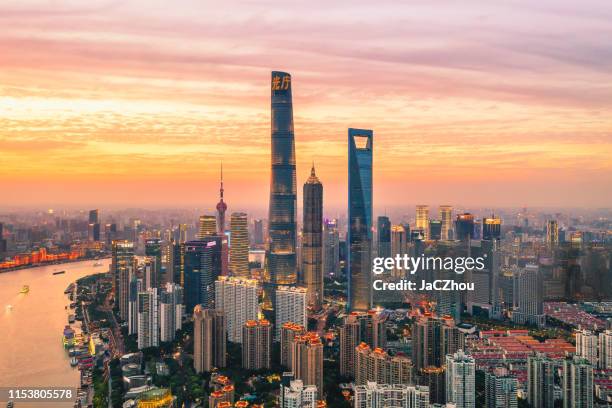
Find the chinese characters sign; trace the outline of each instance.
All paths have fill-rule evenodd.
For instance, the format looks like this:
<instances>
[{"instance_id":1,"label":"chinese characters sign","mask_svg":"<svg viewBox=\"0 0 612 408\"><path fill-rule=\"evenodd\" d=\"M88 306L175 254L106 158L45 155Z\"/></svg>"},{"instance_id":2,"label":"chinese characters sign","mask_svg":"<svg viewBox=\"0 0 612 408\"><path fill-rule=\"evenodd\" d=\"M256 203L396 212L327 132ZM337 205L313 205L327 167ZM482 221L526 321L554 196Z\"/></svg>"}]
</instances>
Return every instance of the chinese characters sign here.
<instances>
[{"instance_id":1,"label":"chinese characters sign","mask_svg":"<svg viewBox=\"0 0 612 408\"><path fill-rule=\"evenodd\" d=\"M279 76L281 75L275 75L272 79L272 91L288 90L290 87L291 77L288 75Z\"/></svg>"}]
</instances>

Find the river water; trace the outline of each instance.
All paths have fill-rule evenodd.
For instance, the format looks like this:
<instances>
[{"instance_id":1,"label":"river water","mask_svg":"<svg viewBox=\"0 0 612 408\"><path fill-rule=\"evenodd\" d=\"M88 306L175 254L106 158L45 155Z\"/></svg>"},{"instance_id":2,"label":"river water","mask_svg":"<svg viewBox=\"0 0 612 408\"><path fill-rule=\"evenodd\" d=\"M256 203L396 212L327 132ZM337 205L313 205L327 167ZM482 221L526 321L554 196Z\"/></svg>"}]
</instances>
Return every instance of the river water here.
<instances>
[{"instance_id":1,"label":"river water","mask_svg":"<svg viewBox=\"0 0 612 408\"><path fill-rule=\"evenodd\" d=\"M94 267L92 260L56 265L45 266L0 273L0 387L22 387L26 386L53 387L63 386L70 387L77 387L79 382L79 371L69 365L69 358L62 345L62 333L67 321L68 311L64 308L71 302L63 292L70 283L83 276L107 271L110 259L99 260L102 266ZM29 293L24 294L19 293L23 285L29 285ZM53 271L65 270L66 274L52 275ZM25 405L16 402L16 407ZM12 309L8 309L7 305L12 305Z\"/></svg>"}]
</instances>

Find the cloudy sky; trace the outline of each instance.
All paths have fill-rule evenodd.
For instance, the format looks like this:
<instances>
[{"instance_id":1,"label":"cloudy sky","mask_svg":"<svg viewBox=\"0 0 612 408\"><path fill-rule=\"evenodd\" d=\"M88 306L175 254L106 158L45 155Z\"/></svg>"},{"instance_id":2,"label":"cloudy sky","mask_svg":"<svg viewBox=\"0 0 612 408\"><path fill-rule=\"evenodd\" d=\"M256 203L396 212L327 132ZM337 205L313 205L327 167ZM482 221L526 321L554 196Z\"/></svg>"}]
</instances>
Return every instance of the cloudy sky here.
<instances>
[{"instance_id":1,"label":"cloudy sky","mask_svg":"<svg viewBox=\"0 0 612 408\"><path fill-rule=\"evenodd\" d=\"M504 206L609 206L612 202L612 9L610 0L440 1L234 1L39 1L5 0L0 3L0 206L215 206L219 162L224 162L227 199L233 208L266 207L268 198L270 130L269 72L274 69L292 72L299 187L306 180L312 161L325 187L325 205L342 207L346 201L347 127L374 128L375 170L375 202L381 208L419 203Z\"/></svg>"}]
</instances>

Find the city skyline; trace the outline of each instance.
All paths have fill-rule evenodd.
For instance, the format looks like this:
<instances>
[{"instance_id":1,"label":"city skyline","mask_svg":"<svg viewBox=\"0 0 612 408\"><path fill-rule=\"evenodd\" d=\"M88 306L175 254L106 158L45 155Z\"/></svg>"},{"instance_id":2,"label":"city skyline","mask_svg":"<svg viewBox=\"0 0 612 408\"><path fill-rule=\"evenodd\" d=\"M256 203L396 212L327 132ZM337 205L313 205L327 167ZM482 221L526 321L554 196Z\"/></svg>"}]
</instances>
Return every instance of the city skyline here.
<instances>
[{"instance_id":1,"label":"city skyline","mask_svg":"<svg viewBox=\"0 0 612 408\"><path fill-rule=\"evenodd\" d=\"M36 3L0 5L3 27L0 83L4 91L0 111L0 175L6 192L2 206L12 207L35 202L45 206L84 205L119 207L143 201L154 207L191 206L217 202L218 163L225 162L226 200L239 209L253 201L265 203L269 178L269 128L267 82L270 69L280 68L292 73L295 84L295 131L298 185L306 180L312 160L327 187L326 206L346 208L346 128L355 127L373 128L378 135L374 174L376 205L389 205L419 196L419 202L520 206L603 207L612 199L612 157L609 53L603 38L611 36L610 11L604 2L592 1L593 8L550 1L536 5L518 1L502 5L476 1L464 6L452 6L435 12L424 4L352 4L349 14L343 5L328 5L297 25L291 17L301 12L301 5L269 9L263 4L232 2L224 13L208 6L182 3L171 11L152 4L142 16L142 6L105 4L48 6ZM225 23L198 23L191 16L200 12ZM155 193L157 187L168 193L161 196Z\"/></svg>"}]
</instances>

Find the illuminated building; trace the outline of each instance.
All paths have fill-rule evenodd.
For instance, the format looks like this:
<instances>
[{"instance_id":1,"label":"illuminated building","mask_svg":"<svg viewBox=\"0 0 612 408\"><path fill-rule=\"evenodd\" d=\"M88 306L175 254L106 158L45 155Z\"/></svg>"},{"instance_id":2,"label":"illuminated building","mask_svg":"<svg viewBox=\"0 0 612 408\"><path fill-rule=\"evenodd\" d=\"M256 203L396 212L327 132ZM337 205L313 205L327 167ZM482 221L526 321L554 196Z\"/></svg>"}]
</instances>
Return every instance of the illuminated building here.
<instances>
[{"instance_id":1,"label":"illuminated building","mask_svg":"<svg viewBox=\"0 0 612 408\"><path fill-rule=\"evenodd\" d=\"M297 380L302 380L305 385L313 385L322 390L323 388L323 345L319 336L316 332L308 332L302 335L299 335L293 338L290 344L291 350L291 361L290 368Z\"/></svg>"},{"instance_id":2,"label":"illuminated building","mask_svg":"<svg viewBox=\"0 0 612 408\"><path fill-rule=\"evenodd\" d=\"M441 240L452 240L452 206L444 205L439 207L439 218L441 222Z\"/></svg>"},{"instance_id":3,"label":"illuminated building","mask_svg":"<svg viewBox=\"0 0 612 408\"><path fill-rule=\"evenodd\" d=\"M152 286L150 287L160 287L162 283L161 281L162 261L162 244L161 239L157 238L149 238L145 240L145 255L154 259L155 263L155 273L151 280ZM147 284L146 280L144 284Z\"/></svg>"},{"instance_id":4,"label":"illuminated building","mask_svg":"<svg viewBox=\"0 0 612 408\"><path fill-rule=\"evenodd\" d=\"M455 223L455 239L465 242L474 238L474 216L469 213L465 213L457 215Z\"/></svg>"},{"instance_id":5,"label":"illuminated building","mask_svg":"<svg viewBox=\"0 0 612 408\"><path fill-rule=\"evenodd\" d=\"M160 295L159 309L160 331L160 341L165 342L173 341L175 338L176 331L182 328L182 318L184 309L183 300L183 288L176 284L172 283L167 283Z\"/></svg>"},{"instance_id":6,"label":"illuminated building","mask_svg":"<svg viewBox=\"0 0 612 408\"><path fill-rule=\"evenodd\" d=\"M391 222L387 216L379 216L377 220L377 244L378 248L377 252L377 256L386 258L391 256L391 246L392 248L391 239Z\"/></svg>"},{"instance_id":7,"label":"illuminated building","mask_svg":"<svg viewBox=\"0 0 612 408\"><path fill-rule=\"evenodd\" d=\"M393 225L390 232L391 238L391 250L389 256L394 257L398 255L402 256L408 253L408 237L405 230L404 226L400 225ZM405 271L398 269L395 264L393 269L391 272L392 276L402 278L405 276Z\"/></svg>"},{"instance_id":8,"label":"illuminated building","mask_svg":"<svg viewBox=\"0 0 612 408\"><path fill-rule=\"evenodd\" d=\"M517 378L507 375L506 370L496 370L493 372L485 372L485 404L486 408L518 408L518 403L517 396L518 382ZM500 371L499 373L495 371Z\"/></svg>"},{"instance_id":9,"label":"illuminated building","mask_svg":"<svg viewBox=\"0 0 612 408\"><path fill-rule=\"evenodd\" d=\"M555 383L554 379L555 375L555 363L550 359L541 354L528 357L528 361L527 365L528 369L527 399L531 407L546 408L553 408L555 405Z\"/></svg>"},{"instance_id":10,"label":"illuminated building","mask_svg":"<svg viewBox=\"0 0 612 408\"><path fill-rule=\"evenodd\" d=\"M369 382L363 385L359 385L354 388L354 408L386 408L391 407L414 408L429 408L429 391L427 387L416 385L388 384L379 384L375 382Z\"/></svg>"},{"instance_id":11,"label":"illuminated building","mask_svg":"<svg viewBox=\"0 0 612 408\"><path fill-rule=\"evenodd\" d=\"M146 289L159 287L159 268L156 257L146 256L143 261L143 270L145 290Z\"/></svg>"},{"instance_id":12,"label":"illuminated building","mask_svg":"<svg viewBox=\"0 0 612 408\"><path fill-rule=\"evenodd\" d=\"M205 307L212 307L214 304L214 282L216 278L213 263L213 251L214 241L190 241L185 244L184 265L184 277L185 303L188 310L192 310L196 305L201 304Z\"/></svg>"},{"instance_id":13,"label":"illuminated building","mask_svg":"<svg viewBox=\"0 0 612 408\"><path fill-rule=\"evenodd\" d=\"M543 283L538 265L527 265L521 269L515 277L514 294L517 306L512 314L512 320L517 323L522 324L528 323L542 327L545 323L545 317L543 309Z\"/></svg>"},{"instance_id":14,"label":"illuminated building","mask_svg":"<svg viewBox=\"0 0 612 408\"><path fill-rule=\"evenodd\" d=\"M588 408L594 406L593 395L593 367L588 360L576 356L567 358L563 362L563 408Z\"/></svg>"},{"instance_id":15,"label":"illuminated building","mask_svg":"<svg viewBox=\"0 0 612 408\"><path fill-rule=\"evenodd\" d=\"M598 368L603 369L612 370L612 330L608 329L603 332L599 334L598 353L599 351Z\"/></svg>"},{"instance_id":16,"label":"illuminated building","mask_svg":"<svg viewBox=\"0 0 612 408\"><path fill-rule=\"evenodd\" d=\"M501 218L493 216L491 217L486 217L482 219L482 240L499 240L501 237Z\"/></svg>"},{"instance_id":17,"label":"illuminated building","mask_svg":"<svg viewBox=\"0 0 612 408\"><path fill-rule=\"evenodd\" d=\"M250 278L248 256L249 246L248 231L247 216L245 213L235 212L231 214L230 223L231 232L230 251L230 270L233 276L246 278Z\"/></svg>"},{"instance_id":18,"label":"illuminated building","mask_svg":"<svg viewBox=\"0 0 612 408\"><path fill-rule=\"evenodd\" d=\"M100 241L100 230L99 209L89 210L88 237L89 241L96 241L94 242Z\"/></svg>"},{"instance_id":19,"label":"illuminated building","mask_svg":"<svg viewBox=\"0 0 612 408\"><path fill-rule=\"evenodd\" d=\"M220 201L216 204L217 216L217 235L225 235L225 213L227 209L227 205L224 201L223 175L223 167L221 163L220 186L220 191L219 189L220 197Z\"/></svg>"},{"instance_id":20,"label":"illuminated building","mask_svg":"<svg viewBox=\"0 0 612 408\"><path fill-rule=\"evenodd\" d=\"M136 275L132 274L130 278L129 291L128 318L128 334L137 334L138 330L138 293L143 291L143 279L137 279Z\"/></svg>"},{"instance_id":21,"label":"illuminated building","mask_svg":"<svg viewBox=\"0 0 612 408\"><path fill-rule=\"evenodd\" d=\"M111 272L113 276L115 301L118 302L120 318L125 321L128 319L129 305L129 286L131 274L135 273L136 265L136 261L134 257L134 243L123 240L118 240L112 242Z\"/></svg>"},{"instance_id":22,"label":"illuminated building","mask_svg":"<svg viewBox=\"0 0 612 408\"><path fill-rule=\"evenodd\" d=\"M211 309L204 309L201 305L197 305L194 309L194 365L196 373L208 372L215 368L222 368L226 366L226 320L223 311Z\"/></svg>"},{"instance_id":23,"label":"illuminated building","mask_svg":"<svg viewBox=\"0 0 612 408\"><path fill-rule=\"evenodd\" d=\"M281 388L280 397L281 401L280 408L317 408L316 404L318 391L316 386L311 385L305 386L302 380L292 380L287 384L281 384Z\"/></svg>"},{"instance_id":24,"label":"illuminated building","mask_svg":"<svg viewBox=\"0 0 612 408\"><path fill-rule=\"evenodd\" d=\"M419 371L428 367L440 367L444 365L445 357L448 354L452 354L463 347L463 336L455 325L454 321L450 316L438 317L428 314L419 318L413 323L412 330L412 354L415 367Z\"/></svg>"},{"instance_id":25,"label":"illuminated building","mask_svg":"<svg viewBox=\"0 0 612 408\"><path fill-rule=\"evenodd\" d=\"M584 330L579 330L575 333L576 345L576 356L578 356L589 361L590 364L596 366L598 362L598 351L599 339L597 335L589 330L583 329Z\"/></svg>"},{"instance_id":26,"label":"illuminated building","mask_svg":"<svg viewBox=\"0 0 612 408\"><path fill-rule=\"evenodd\" d=\"M306 297L307 293L305 288L297 287L290 287L282 286L277 289L276 292L277 305L275 311L276 324L275 331L275 339L280 339L280 330L284 323L291 322L307 327Z\"/></svg>"},{"instance_id":27,"label":"illuminated building","mask_svg":"<svg viewBox=\"0 0 612 408\"><path fill-rule=\"evenodd\" d=\"M355 385L365 385L369 382L374 382L382 384L413 384L413 365L411 359L402 355L390 356L381 348L372 348L364 343L362 343L356 347L356 357L355 380Z\"/></svg>"},{"instance_id":28,"label":"illuminated building","mask_svg":"<svg viewBox=\"0 0 612 408\"><path fill-rule=\"evenodd\" d=\"M199 217L199 226L197 238L201 240L208 236L215 235L217 234L216 217L213 215L203 215Z\"/></svg>"},{"instance_id":29,"label":"illuminated building","mask_svg":"<svg viewBox=\"0 0 612 408\"><path fill-rule=\"evenodd\" d=\"M372 224L372 192L373 136L372 130L350 129L348 131L348 178L349 182L348 215L348 232L347 236L348 256L348 311L366 311L371 308L372 300L371 278Z\"/></svg>"},{"instance_id":30,"label":"illuminated building","mask_svg":"<svg viewBox=\"0 0 612 408\"><path fill-rule=\"evenodd\" d=\"M546 226L546 242L550 247L557 245L559 242L559 231L558 222L555 220L548 220Z\"/></svg>"},{"instance_id":31,"label":"illuminated building","mask_svg":"<svg viewBox=\"0 0 612 408\"><path fill-rule=\"evenodd\" d=\"M297 283L296 244L297 240L296 227L297 207L296 174L291 76L287 73L274 71L271 75L271 171L268 227L269 247L266 259L265 285L266 289L266 303L268 308L275 308L276 302L274 296L279 285L293 285Z\"/></svg>"},{"instance_id":32,"label":"illuminated building","mask_svg":"<svg viewBox=\"0 0 612 408\"><path fill-rule=\"evenodd\" d=\"M170 389L164 388L160 389L157 388L146 391L139 396L137 406L139 408L173 408L175 399L172 395Z\"/></svg>"},{"instance_id":33,"label":"illuminated building","mask_svg":"<svg viewBox=\"0 0 612 408\"><path fill-rule=\"evenodd\" d=\"M446 400L446 393L445 389L446 381L445 369L444 366L440 367L430 366L419 370L418 374L419 382L420 384L428 387L429 391L430 404L444 404Z\"/></svg>"},{"instance_id":34,"label":"illuminated building","mask_svg":"<svg viewBox=\"0 0 612 408\"><path fill-rule=\"evenodd\" d=\"M460 349L457 353L446 355L446 402L454 403L457 408L474 408L476 399L475 378L475 361L471 356L467 355Z\"/></svg>"},{"instance_id":35,"label":"illuminated building","mask_svg":"<svg viewBox=\"0 0 612 408\"><path fill-rule=\"evenodd\" d=\"M441 240L442 232L442 222L438 220L430 220L429 223L429 239L432 240L437 241Z\"/></svg>"},{"instance_id":36,"label":"illuminated building","mask_svg":"<svg viewBox=\"0 0 612 408\"><path fill-rule=\"evenodd\" d=\"M429 206L425 205L416 205L416 216L415 229L422 231L425 240L429 240Z\"/></svg>"},{"instance_id":37,"label":"illuminated building","mask_svg":"<svg viewBox=\"0 0 612 408\"><path fill-rule=\"evenodd\" d=\"M249 320L243 325L242 332L242 367L246 369L253 370L266 369L270 368L271 362L272 332L271 324L266 320Z\"/></svg>"},{"instance_id":38,"label":"illuminated building","mask_svg":"<svg viewBox=\"0 0 612 408\"><path fill-rule=\"evenodd\" d=\"M385 323L380 314L374 311L366 312L353 312L344 318L344 325L340 327L339 332L340 373L345 376L351 377L355 377L356 348L359 344L363 343L367 344L373 348L384 347L386 344L386 328Z\"/></svg>"},{"instance_id":39,"label":"illuminated building","mask_svg":"<svg viewBox=\"0 0 612 408\"><path fill-rule=\"evenodd\" d=\"M137 334L138 348L141 349L159 346L159 305L157 288L150 288L143 292L138 293L138 336Z\"/></svg>"},{"instance_id":40,"label":"illuminated building","mask_svg":"<svg viewBox=\"0 0 612 408\"><path fill-rule=\"evenodd\" d=\"M337 224L337 220L325 220L323 227L323 251L322 255L323 271L324 276L335 276L340 274L340 254L339 249L340 245L339 238L339 233Z\"/></svg>"},{"instance_id":41,"label":"illuminated building","mask_svg":"<svg viewBox=\"0 0 612 408\"><path fill-rule=\"evenodd\" d=\"M313 165L310 176L303 187L303 228L301 254L303 283L307 290L307 305L314 310L319 310L323 302L323 280L322 257L323 201L323 187L316 175L314 166Z\"/></svg>"},{"instance_id":42,"label":"illuminated building","mask_svg":"<svg viewBox=\"0 0 612 408\"><path fill-rule=\"evenodd\" d=\"M227 327L228 340L235 343L242 343L243 326L247 320L257 320L259 311L258 296L258 281L251 279L242 279L238 278L221 276L215 283L215 309L225 311Z\"/></svg>"},{"instance_id":43,"label":"illuminated building","mask_svg":"<svg viewBox=\"0 0 612 408\"><path fill-rule=\"evenodd\" d=\"M281 326L280 345L281 348L280 353L280 362L282 366L289 368L291 364L292 354L292 348L291 344L294 338L305 333L305 329L302 325L291 322L286 322Z\"/></svg>"},{"instance_id":44,"label":"illuminated building","mask_svg":"<svg viewBox=\"0 0 612 408\"><path fill-rule=\"evenodd\" d=\"M256 245L260 245L264 243L264 233L263 220L259 219L255 219L253 222L253 244Z\"/></svg>"}]
</instances>

